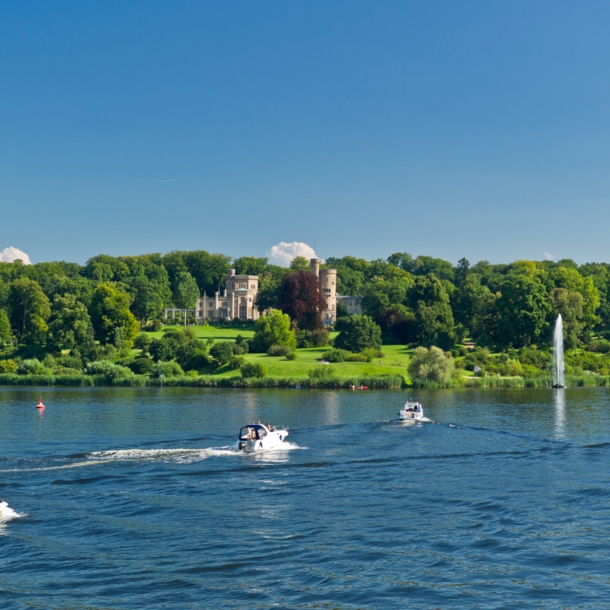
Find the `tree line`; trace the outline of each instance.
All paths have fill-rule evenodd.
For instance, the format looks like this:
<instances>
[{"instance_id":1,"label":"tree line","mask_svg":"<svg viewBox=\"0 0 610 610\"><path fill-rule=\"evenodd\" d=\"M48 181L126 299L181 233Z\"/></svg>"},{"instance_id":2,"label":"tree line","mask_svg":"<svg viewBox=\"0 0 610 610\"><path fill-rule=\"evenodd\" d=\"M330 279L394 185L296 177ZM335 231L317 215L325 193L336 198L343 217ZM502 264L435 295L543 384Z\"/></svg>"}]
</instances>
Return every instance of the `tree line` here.
<instances>
[{"instance_id":1,"label":"tree line","mask_svg":"<svg viewBox=\"0 0 610 610\"><path fill-rule=\"evenodd\" d=\"M361 297L365 321L347 321L347 311L338 305L338 327L378 326L382 342L441 347L446 350L468 337L481 346L496 350L549 345L555 316L562 314L567 349L591 345L593 336L610 337L610 265L601 262L578 265L573 261L523 261L494 265L482 260L472 266L464 257L456 265L439 258L396 253L387 258L370 261L349 256L328 259L324 266L337 269L337 293ZM133 341L141 329L160 325L164 307L192 308L201 294L222 290L229 267L239 274L259 275L258 310L279 309L288 315L297 334L317 331L321 326L320 315L324 307L317 279L310 273L308 260L297 257L288 269L270 264L266 258L247 257L235 258L200 250L118 257L98 255L83 264L60 262L25 265L20 262L0 263L0 346L37 346L51 353L76 348L82 350L108 345L124 346Z\"/></svg>"}]
</instances>

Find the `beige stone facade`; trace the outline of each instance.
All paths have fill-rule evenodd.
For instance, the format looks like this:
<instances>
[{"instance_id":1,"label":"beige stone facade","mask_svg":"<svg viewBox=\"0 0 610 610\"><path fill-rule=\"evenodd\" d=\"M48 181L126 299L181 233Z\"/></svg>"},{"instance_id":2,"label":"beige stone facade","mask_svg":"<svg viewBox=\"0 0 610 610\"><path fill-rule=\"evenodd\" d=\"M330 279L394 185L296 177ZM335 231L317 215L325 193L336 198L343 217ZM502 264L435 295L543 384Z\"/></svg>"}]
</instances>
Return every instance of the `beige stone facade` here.
<instances>
[{"instance_id":1,"label":"beige stone facade","mask_svg":"<svg viewBox=\"0 0 610 610\"><path fill-rule=\"evenodd\" d=\"M360 297L338 295L336 290L337 276L337 271L334 269L320 269L320 259L310 259L310 266L312 273L319 278L322 294L326 300L327 305L325 310L322 315L322 320L325 326L333 324L337 318L337 303L341 303L347 306L349 314L362 314L361 301Z\"/></svg>"},{"instance_id":2,"label":"beige stone facade","mask_svg":"<svg viewBox=\"0 0 610 610\"><path fill-rule=\"evenodd\" d=\"M243 275L236 275L233 268L228 273L225 282L225 288L223 292L215 292L214 297L209 297L205 294L198 300L194 309L189 309L188 313L193 313L198 324L203 324L206 318L217 320L225 319L230 320L237 318L241 320L255 320L259 317L259 313L254 303L258 292L259 276ZM167 308L165 312L166 319L170 314L174 318L184 316L184 310Z\"/></svg>"},{"instance_id":3,"label":"beige stone facade","mask_svg":"<svg viewBox=\"0 0 610 610\"><path fill-rule=\"evenodd\" d=\"M189 314L194 314L197 323L201 324L208 318L214 320L228 319L255 320L260 316L255 304L259 283L259 276L243 275L235 275L235 269L230 269L225 280L225 288L222 293L216 292L212 298L204 294L198 301L195 308L187 310ZM349 314L362 314L361 297L338 295L336 290L337 274L336 269L320 269L320 259L310 259L311 272L319 278L321 290L326 302L326 308L322 315L322 322L327 326L332 324L336 321L337 315L336 309L338 303L345 305ZM183 319L185 314L184 310L168 307L165 311L165 319L169 317Z\"/></svg>"},{"instance_id":4,"label":"beige stone facade","mask_svg":"<svg viewBox=\"0 0 610 610\"><path fill-rule=\"evenodd\" d=\"M231 320L235 318L242 320L254 320L259 317L259 313L255 306L255 300L258 292L259 276L243 275L235 275L235 269L230 269L225 281L225 289L222 295L217 291L212 298L204 294L199 300L195 309L196 320L201 324L206 318L215 319L226 319Z\"/></svg>"}]
</instances>

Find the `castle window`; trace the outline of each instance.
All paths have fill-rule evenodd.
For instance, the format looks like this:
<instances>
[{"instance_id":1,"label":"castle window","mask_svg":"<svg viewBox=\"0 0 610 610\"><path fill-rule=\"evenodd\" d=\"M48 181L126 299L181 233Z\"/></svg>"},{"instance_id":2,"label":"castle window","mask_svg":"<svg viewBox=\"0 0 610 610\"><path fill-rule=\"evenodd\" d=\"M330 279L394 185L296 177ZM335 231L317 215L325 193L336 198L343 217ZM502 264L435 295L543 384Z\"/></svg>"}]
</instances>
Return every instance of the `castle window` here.
<instances>
[{"instance_id":1,"label":"castle window","mask_svg":"<svg viewBox=\"0 0 610 610\"><path fill-rule=\"evenodd\" d=\"M331 293L331 289L325 288L322 290L326 293Z\"/></svg>"}]
</instances>

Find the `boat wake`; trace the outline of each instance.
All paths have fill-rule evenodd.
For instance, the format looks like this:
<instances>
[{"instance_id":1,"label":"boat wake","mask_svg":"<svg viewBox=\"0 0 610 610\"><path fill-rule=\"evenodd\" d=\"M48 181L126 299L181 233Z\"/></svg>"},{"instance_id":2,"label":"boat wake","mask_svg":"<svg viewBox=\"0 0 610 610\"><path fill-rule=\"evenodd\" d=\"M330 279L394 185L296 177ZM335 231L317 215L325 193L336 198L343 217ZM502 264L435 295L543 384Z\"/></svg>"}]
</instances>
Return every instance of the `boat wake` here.
<instances>
[{"instance_id":1,"label":"boat wake","mask_svg":"<svg viewBox=\"0 0 610 610\"><path fill-rule=\"evenodd\" d=\"M5 523L14 519L23 517L24 515L17 512L8 506L7 502L0 502L0 527Z\"/></svg>"},{"instance_id":2,"label":"boat wake","mask_svg":"<svg viewBox=\"0 0 610 610\"><path fill-rule=\"evenodd\" d=\"M86 456L94 462L121 461L149 461L154 460L185 464L200 462L212 457L245 456L245 452L239 452L229 446L217 447L193 449L180 448L172 449L127 449L93 452ZM263 454L280 453L302 448L294 443L283 442L281 447L271 448L258 452Z\"/></svg>"}]
</instances>

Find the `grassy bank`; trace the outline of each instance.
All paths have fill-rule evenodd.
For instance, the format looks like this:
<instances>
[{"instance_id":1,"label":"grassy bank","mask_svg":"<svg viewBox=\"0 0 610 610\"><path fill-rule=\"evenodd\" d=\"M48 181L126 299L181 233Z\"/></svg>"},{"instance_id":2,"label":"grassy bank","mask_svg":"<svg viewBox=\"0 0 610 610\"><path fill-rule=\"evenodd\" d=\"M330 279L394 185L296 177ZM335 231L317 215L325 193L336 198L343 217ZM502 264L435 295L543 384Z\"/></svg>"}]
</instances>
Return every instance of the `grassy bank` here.
<instances>
[{"instance_id":1,"label":"grassy bank","mask_svg":"<svg viewBox=\"0 0 610 610\"><path fill-rule=\"evenodd\" d=\"M302 378L263 378L223 377L206 375L195 377L171 377L163 380L163 387L235 388L311 388L348 389L352 386L366 386L371 389L392 389L404 387L404 378L399 375L386 375L369 377L333 378L325 380ZM59 386L82 387L143 387L147 386L160 387L162 382L158 379L153 379L146 376L136 375L120 379L111 380L103 376L87 375L73 375L69 376L55 375L32 375L26 376L11 374L1 374L0 379L0 385L13 386Z\"/></svg>"},{"instance_id":2,"label":"grassy bank","mask_svg":"<svg viewBox=\"0 0 610 610\"><path fill-rule=\"evenodd\" d=\"M552 387L554 380L550 377L529 378L513 377L501 377L490 376L486 377L471 377L464 380L463 387L487 388L502 387L531 388ZM566 383L567 387L605 387L610 386L610 376L603 376L588 375L584 376L566 376Z\"/></svg>"},{"instance_id":3,"label":"grassy bank","mask_svg":"<svg viewBox=\"0 0 610 610\"><path fill-rule=\"evenodd\" d=\"M338 377L323 380L300 377L286 377L244 378L238 375L233 376L204 375L196 377L185 376L165 378L162 386L169 387L231 388L308 388L349 389L353 386L366 386L371 389L392 389L409 387L430 388L541 388L553 386L551 377L530 378L489 376L480 378L472 377L448 384L439 384L428 382L412 384L400 374L386 374L385 375ZM30 386L101 387L161 387L161 380L138 375L112 380L100 375L30 375L0 374L0 386ZM570 376L566 378L567 387L610 387L610 376Z\"/></svg>"}]
</instances>

